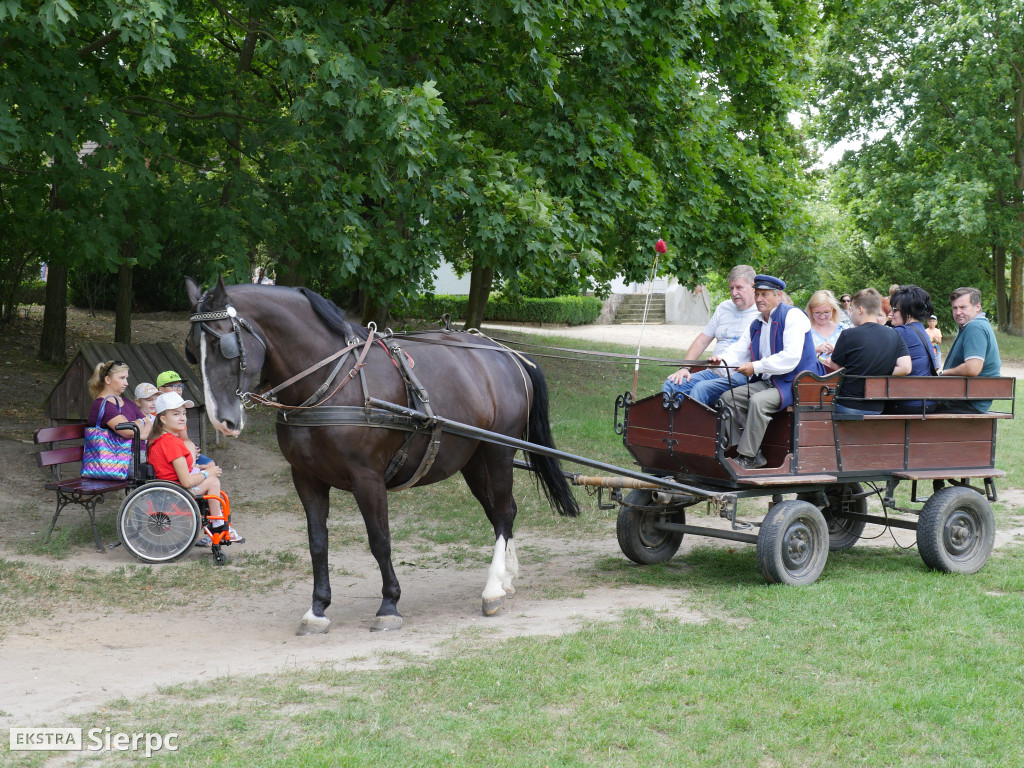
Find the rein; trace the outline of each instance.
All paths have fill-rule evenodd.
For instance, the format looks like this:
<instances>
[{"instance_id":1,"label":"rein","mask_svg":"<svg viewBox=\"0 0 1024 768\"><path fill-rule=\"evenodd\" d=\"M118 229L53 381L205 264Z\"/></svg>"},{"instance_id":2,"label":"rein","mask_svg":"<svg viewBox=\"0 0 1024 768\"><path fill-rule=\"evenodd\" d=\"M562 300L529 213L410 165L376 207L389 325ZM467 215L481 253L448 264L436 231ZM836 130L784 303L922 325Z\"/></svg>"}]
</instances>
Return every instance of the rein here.
<instances>
[{"instance_id":1,"label":"rein","mask_svg":"<svg viewBox=\"0 0 1024 768\"><path fill-rule=\"evenodd\" d=\"M606 360L596 360L592 362L617 364L622 361L635 361L638 357L634 354L594 351L535 344L522 341L490 337L482 333L476 328L469 331L451 331L455 333L467 333L480 336L493 342L509 353L519 356L524 354L506 345L511 345L563 352L569 352L586 357L572 357L561 355L548 355L540 353L530 353L534 356L556 359L584 361L588 357L596 357L613 358ZM392 334L397 338L406 338L422 343L495 350L485 345L468 344L464 342L439 339L415 338L418 333L433 333L434 331ZM668 358L641 356L639 360L677 366L702 364L707 361L696 360L690 361Z\"/></svg>"},{"instance_id":2,"label":"rein","mask_svg":"<svg viewBox=\"0 0 1024 768\"><path fill-rule=\"evenodd\" d=\"M245 393L242 400L283 410L300 410L321 407L322 403L331 398L353 378L358 374L365 365L365 360L373 343L376 330L375 325L371 323L367 339L361 343L362 349L353 367L343 378L329 395L322 397L340 370L350 352L360 346L359 341L350 341L348 346L290 378L277 386L259 393ZM341 358L334 370L321 387L309 398L297 407L280 403L275 399L278 392L311 374L338 358Z\"/></svg>"}]
</instances>

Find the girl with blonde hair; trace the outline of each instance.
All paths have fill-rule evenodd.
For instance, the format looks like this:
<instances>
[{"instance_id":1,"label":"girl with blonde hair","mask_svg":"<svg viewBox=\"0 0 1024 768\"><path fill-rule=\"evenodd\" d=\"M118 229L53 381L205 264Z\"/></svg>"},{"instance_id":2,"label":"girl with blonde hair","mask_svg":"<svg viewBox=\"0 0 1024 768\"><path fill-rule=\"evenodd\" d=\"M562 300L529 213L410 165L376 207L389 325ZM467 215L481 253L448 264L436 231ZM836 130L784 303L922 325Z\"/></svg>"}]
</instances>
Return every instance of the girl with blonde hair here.
<instances>
[{"instance_id":1,"label":"girl with blonde hair","mask_svg":"<svg viewBox=\"0 0 1024 768\"><path fill-rule=\"evenodd\" d=\"M121 398L128 385L129 367L123 362L116 359L99 363L96 367L88 383L89 391L94 400L88 415L88 425L93 426L98 424L105 427L124 442L132 440L132 431L116 429L117 425L133 421L139 429L140 439L145 440L148 436L153 422L143 414L133 400Z\"/></svg>"}]
</instances>

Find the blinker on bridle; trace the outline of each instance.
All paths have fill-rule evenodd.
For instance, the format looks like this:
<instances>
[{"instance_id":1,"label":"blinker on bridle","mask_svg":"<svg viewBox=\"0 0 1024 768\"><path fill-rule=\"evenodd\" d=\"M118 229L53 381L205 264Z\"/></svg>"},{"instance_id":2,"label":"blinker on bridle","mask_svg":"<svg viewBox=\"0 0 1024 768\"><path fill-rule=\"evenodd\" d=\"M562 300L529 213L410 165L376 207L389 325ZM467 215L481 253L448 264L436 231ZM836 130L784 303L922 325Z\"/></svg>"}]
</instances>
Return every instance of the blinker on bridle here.
<instances>
[{"instance_id":1,"label":"blinker on bridle","mask_svg":"<svg viewBox=\"0 0 1024 768\"><path fill-rule=\"evenodd\" d=\"M242 398L243 380L246 369L246 354L241 332L245 330L266 350L266 345L248 322L238 314L233 306L229 305L224 309L205 312L198 312L190 315L189 320L192 325L191 340L195 353L186 346L186 356L191 363L196 364L200 362L196 357L199 351L202 332L205 331L217 339L220 353L227 360L239 359L239 376L236 394ZM232 330L224 333L219 333L207 323L224 319L231 320Z\"/></svg>"}]
</instances>

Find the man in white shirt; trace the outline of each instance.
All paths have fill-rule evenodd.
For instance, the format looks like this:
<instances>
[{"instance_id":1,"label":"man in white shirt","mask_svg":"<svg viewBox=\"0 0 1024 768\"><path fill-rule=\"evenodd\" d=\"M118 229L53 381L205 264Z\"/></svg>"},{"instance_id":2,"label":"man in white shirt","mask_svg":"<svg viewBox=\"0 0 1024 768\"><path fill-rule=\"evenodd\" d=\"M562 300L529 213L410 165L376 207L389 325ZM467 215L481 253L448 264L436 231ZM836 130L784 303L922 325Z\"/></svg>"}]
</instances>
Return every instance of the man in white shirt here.
<instances>
[{"instance_id":1,"label":"man in white shirt","mask_svg":"<svg viewBox=\"0 0 1024 768\"><path fill-rule=\"evenodd\" d=\"M685 360L696 360L707 348L711 342L715 341L714 353L719 353L740 339L758 313L754 303L754 288L755 270L747 265L738 265L731 270L728 276L731 298L720 302L708 323L686 352ZM665 380L662 391L670 397L687 396L710 407L730 388L730 377L733 388L746 383L746 377L734 371L729 377L726 367L710 367L692 374L689 366L683 366Z\"/></svg>"},{"instance_id":2,"label":"man in white shirt","mask_svg":"<svg viewBox=\"0 0 1024 768\"><path fill-rule=\"evenodd\" d=\"M742 338L721 355L724 362L745 360L736 370L749 378L747 383L724 394L720 400L731 413L726 425L726 437L730 446L736 446L738 451L737 462L742 469L758 469L768 464L759 447L773 414L793 404L793 381L798 373L808 370L822 376L826 371L817 359L810 331L810 321L802 311L781 302L786 283L780 279L767 275L757 275L754 282L755 302L759 315L751 324Z\"/></svg>"}]
</instances>

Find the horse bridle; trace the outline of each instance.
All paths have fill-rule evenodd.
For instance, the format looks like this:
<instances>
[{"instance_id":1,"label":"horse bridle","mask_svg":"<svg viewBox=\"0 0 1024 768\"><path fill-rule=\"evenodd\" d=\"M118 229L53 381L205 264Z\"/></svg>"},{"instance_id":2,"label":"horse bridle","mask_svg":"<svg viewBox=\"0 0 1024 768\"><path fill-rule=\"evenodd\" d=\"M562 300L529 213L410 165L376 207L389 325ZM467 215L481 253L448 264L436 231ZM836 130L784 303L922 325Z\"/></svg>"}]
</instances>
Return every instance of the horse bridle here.
<instances>
[{"instance_id":1,"label":"horse bridle","mask_svg":"<svg viewBox=\"0 0 1024 768\"><path fill-rule=\"evenodd\" d=\"M245 330L266 350L266 344L255 331L249 322L239 315L233 306L227 305L225 309L205 312L198 312L190 315L189 320L192 325L191 336L195 354L199 353L202 331L206 331L218 340L220 353L226 360L239 359L237 396L245 400L243 383L246 370L246 354L241 332ZM229 319L232 325L232 331L219 333L208 324L208 322ZM201 362L186 348L186 355L194 365Z\"/></svg>"}]
</instances>

